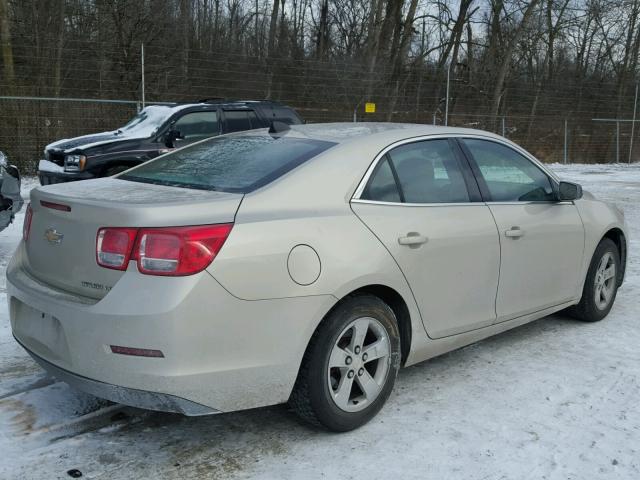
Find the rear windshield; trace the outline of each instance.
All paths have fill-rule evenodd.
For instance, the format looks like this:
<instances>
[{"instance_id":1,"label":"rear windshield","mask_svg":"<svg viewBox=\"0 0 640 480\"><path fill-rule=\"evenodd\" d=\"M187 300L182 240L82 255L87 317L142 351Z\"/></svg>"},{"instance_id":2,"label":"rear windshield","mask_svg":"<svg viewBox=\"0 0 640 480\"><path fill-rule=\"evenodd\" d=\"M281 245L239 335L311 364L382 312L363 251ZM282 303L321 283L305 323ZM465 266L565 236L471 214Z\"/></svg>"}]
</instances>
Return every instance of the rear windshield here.
<instances>
[{"instance_id":1,"label":"rear windshield","mask_svg":"<svg viewBox=\"0 0 640 480\"><path fill-rule=\"evenodd\" d=\"M300 138L278 137L267 135L236 135L215 138L198 143L151 161L121 175L120 179L139 182L198 189L231 192L247 193L267 184L308 160L336 144L330 142Z\"/></svg>"}]
</instances>

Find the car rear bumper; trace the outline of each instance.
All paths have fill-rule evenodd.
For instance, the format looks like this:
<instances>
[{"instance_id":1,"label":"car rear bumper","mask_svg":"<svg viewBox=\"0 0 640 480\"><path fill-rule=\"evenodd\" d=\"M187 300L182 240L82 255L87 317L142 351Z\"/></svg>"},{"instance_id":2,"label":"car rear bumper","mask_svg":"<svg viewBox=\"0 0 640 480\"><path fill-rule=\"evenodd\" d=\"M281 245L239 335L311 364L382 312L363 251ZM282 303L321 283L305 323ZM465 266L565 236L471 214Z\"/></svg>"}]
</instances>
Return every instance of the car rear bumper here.
<instances>
[{"instance_id":1,"label":"car rear bumper","mask_svg":"<svg viewBox=\"0 0 640 480\"><path fill-rule=\"evenodd\" d=\"M90 379L73 373L58 367L39 356L21 344L21 345L38 364L53 377L68 384L77 389L101 398L127 405L150 410L179 413L189 416L196 416L219 413L219 411L176 396L146 391L114 385Z\"/></svg>"},{"instance_id":2,"label":"car rear bumper","mask_svg":"<svg viewBox=\"0 0 640 480\"><path fill-rule=\"evenodd\" d=\"M132 266L103 299L96 300L57 290L32 277L22 266L22 244L7 269L7 289L12 330L16 339L45 369L73 386L98 396L129 405L158 410L179 411L188 415L232 411L287 402L306 346L319 321L336 300L330 296L315 296L253 301L245 301L232 296L207 272L187 277L166 278L141 275ZM162 351L164 357L154 358L112 353L111 345Z\"/></svg>"}]
</instances>

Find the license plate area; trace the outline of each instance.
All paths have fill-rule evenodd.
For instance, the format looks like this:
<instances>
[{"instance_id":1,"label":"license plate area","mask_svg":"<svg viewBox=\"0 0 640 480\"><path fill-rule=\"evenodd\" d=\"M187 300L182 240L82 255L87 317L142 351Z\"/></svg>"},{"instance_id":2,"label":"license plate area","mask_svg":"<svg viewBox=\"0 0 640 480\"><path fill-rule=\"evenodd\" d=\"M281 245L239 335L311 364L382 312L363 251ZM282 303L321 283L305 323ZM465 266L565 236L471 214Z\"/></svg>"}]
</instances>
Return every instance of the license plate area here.
<instances>
[{"instance_id":1,"label":"license plate area","mask_svg":"<svg viewBox=\"0 0 640 480\"><path fill-rule=\"evenodd\" d=\"M70 358L68 345L63 326L59 319L52 315L38 310L13 297L11 300L12 320L13 333L22 344L37 355L53 363L68 365Z\"/></svg>"}]
</instances>

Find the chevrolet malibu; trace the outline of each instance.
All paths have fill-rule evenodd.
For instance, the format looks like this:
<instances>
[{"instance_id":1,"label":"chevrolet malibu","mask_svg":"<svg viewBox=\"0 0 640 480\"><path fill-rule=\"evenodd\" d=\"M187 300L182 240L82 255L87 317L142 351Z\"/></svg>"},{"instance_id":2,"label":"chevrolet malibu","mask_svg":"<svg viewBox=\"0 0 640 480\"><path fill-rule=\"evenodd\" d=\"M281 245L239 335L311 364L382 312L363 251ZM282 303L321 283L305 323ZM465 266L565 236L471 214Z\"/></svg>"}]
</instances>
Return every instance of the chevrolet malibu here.
<instances>
[{"instance_id":1,"label":"chevrolet malibu","mask_svg":"<svg viewBox=\"0 0 640 480\"><path fill-rule=\"evenodd\" d=\"M14 338L51 374L86 392L121 403L149 409L198 415L239 410L287 402L306 421L337 432L363 425L379 411L391 393L399 368L419 362L564 309L583 321L599 321L609 313L624 277L627 247L623 213L555 175L523 149L501 137L476 130L413 125L365 124L282 125L205 140L145 163L115 177L34 188L21 242L7 270L10 315Z\"/></svg>"}]
</instances>

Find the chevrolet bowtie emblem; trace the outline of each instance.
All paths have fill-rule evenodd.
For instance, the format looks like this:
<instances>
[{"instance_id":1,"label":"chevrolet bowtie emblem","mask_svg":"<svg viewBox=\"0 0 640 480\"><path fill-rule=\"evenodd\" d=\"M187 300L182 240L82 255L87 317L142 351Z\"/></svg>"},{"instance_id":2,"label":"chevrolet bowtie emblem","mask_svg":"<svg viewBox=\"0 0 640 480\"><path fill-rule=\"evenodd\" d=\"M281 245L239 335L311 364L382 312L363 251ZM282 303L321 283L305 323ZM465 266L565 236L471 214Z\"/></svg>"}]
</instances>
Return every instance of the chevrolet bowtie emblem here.
<instances>
[{"instance_id":1,"label":"chevrolet bowtie emblem","mask_svg":"<svg viewBox=\"0 0 640 480\"><path fill-rule=\"evenodd\" d=\"M53 228L49 228L45 231L44 236L47 241L52 244L60 244L64 236L64 235Z\"/></svg>"}]
</instances>

